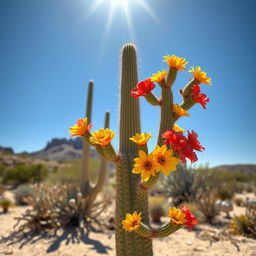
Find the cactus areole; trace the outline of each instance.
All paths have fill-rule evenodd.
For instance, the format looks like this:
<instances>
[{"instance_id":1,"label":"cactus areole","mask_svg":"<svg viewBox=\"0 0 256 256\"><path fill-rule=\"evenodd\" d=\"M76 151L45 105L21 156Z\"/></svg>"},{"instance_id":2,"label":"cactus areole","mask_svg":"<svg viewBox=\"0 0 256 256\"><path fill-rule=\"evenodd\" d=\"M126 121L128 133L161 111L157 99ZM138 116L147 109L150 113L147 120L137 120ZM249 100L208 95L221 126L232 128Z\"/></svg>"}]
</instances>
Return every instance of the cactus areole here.
<instances>
[{"instance_id":1,"label":"cactus areole","mask_svg":"<svg viewBox=\"0 0 256 256\"><path fill-rule=\"evenodd\" d=\"M201 94L199 84L204 83L210 85L212 80L198 67L193 67L189 72L193 73L194 77L180 92L183 100L180 104L173 104L172 88L179 71L186 69L187 61L174 55L163 57L168 66L168 70L160 71L142 81L138 82L136 47L132 44L127 44L123 47L121 57L120 102L119 153L115 152L111 142L115 134L108 129L101 129L96 132L90 132L90 126L85 119L69 129L75 137L79 133L90 146L94 146L99 154L106 159L116 163L116 205L115 218L116 256L153 256L152 238L164 237L173 233L185 225L191 230L198 221L185 206L173 207L168 211L169 221L158 228L152 228L149 221L148 202L148 191L155 183L161 175L169 175L176 170L178 164L183 163L188 159L194 163L197 159L196 151L205 150L198 140L198 136L194 131L188 132L187 138L183 133L185 130L179 127L176 122L181 116L189 116L188 110L198 102L204 107L209 100L205 94ZM151 136L150 133L141 132L139 99L142 95L151 105L160 108L160 121L158 138L156 148L150 153L148 152L147 143ZM161 89L161 98L157 98L152 91L155 87L154 81ZM79 127L82 123L85 127Z\"/></svg>"}]
</instances>

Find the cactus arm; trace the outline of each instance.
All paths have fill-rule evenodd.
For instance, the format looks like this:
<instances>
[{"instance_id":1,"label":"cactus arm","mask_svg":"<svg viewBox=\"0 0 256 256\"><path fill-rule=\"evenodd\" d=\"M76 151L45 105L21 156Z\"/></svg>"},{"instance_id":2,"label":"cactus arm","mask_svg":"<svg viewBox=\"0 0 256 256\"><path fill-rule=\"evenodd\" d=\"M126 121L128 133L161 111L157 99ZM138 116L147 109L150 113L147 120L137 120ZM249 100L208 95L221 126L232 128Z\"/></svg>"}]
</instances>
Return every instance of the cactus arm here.
<instances>
[{"instance_id":1,"label":"cactus arm","mask_svg":"<svg viewBox=\"0 0 256 256\"><path fill-rule=\"evenodd\" d=\"M146 100L152 105L156 106L161 105L161 102L152 92L146 96L145 97Z\"/></svg>"},{"instance_id":2,"label":"cactus arm","mask_svg":"<svg viewBox=\"0 0 256 256\"><path fill-rule=\"evenodd\" d=\"M184 225L177 225L173 224L170 222L169 222L158 228L153 228L143 223L141 223L139 228L136 230L135 231L137 234L143 237L154 238L161 238L166 237L170 235L180 229Z\"/></svg>"},{"instance_id":3,"label":"cactus arm","mask_svg":"<svg viewBox=\"0 0 256 256\"><path fill-rule=\"evenodd\" d=\"M163 145L162 133L168 129L168 128L172 128L174 124L174 119L173 110L172 105L173 107L173 96L171 88L163 87L162 88L162 99L161 110L160 125L158 139L158 143L156 143L160 146ZM151 176L151 178L146 182L144 182L140 185L145 189L149 189L155 184L158 179L160 175L159 171L155 176Z\"/></svg>"},{"instance_id":4,"label":"cactus arm","mask_svg":"<svg viewBox=\"0 0 256 256\"><path fill-rule=\"evenodd\" d=\"M184 100L191 95L192 91L193 84L194 85L195 85L199 83L196 79L193 78L191 81L189 81L187 85L181 90L181 94L182 94Z\"/></svg>"},{"instance_id":5,"label":"cactus arm","mask_svg":"<svg viewBox=\"0 0 256 256\"><path fill-rule=\"evenodd\" d=\"M168 74L166 82L166 86L165 84L166 87L171 87L175 81L176 79L177 73L177 69L170 68Z\"/></svg>"},{"instance_id":6,"label":"cactus arm","mask_svg":"<svg viewBox=\"0 0 256 256\"><path fill-rule=\"evenodd\" d=\"M86 134L86 135L84 139L82 155L82 165L80 175L80 188L83 195L90 189L90 184L89 180L90 172L89 167L90 151L90 147L87 143L89 142L86 138L88 138L89 134ZM93 94L93 81L89 81L88 88L87 96L86 115L89 124L91 121L92 104Z\"/></svg>"},{"instance_id":7,"label":"cactus arm","mask_svg":"<svg viewBox=\"0 0 256 256\"><path fill-rule=\"evenodd\" d=\"M147 193L138 188L137 184L140 182L140 176L132 174L133 160L138 154L137 145L128 139L135 134L140 132L139 102L130 95L131 90L134 88L138 81L136 53L135 47L131 44L128 44L123 47L122 53L121 76L121 81L120 124L120 141L119 150L120 158L116 165L117 166L116 181L117 194L116 195L116 216L115 220L116 224L116 250L117 256L152 256L153 254L151 239L142 237L133 232L129 233L124 230L121 223L124 218L126 213L134 210L135 209L142 212L145 217L145 221L149 219L148 212L148 204Z\"/></svg>"}]
</instances>

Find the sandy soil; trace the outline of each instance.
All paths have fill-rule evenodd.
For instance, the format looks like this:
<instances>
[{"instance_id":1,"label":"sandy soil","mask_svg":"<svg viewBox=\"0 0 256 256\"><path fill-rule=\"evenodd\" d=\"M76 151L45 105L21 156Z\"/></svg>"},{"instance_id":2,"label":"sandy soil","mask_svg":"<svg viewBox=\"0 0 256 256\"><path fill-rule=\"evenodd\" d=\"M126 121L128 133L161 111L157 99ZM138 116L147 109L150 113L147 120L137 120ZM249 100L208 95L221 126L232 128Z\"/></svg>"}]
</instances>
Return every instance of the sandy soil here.
<instances>
[{"instance_id":1,"label":"sandy soil","mask_svg":"<svg viewBox=\"0 0 256 256\"><path fill-rule=\"evenodd\" d=\"M46 255L53 256L84 256L115 255L115 240L113 231L97 232L91 232L88 236L80 234L73 229L68 229L64 231L59 231L57 235L52 237L39 235L31 237L18 235L14 233L13 225L17 222L13 218L19 216L29 207L16 207L10 209L9 214L0 214L0 255L31 256L41 256ZM223 227L216 228L216 227L200 224L193 232L188 232L186 228L181 229L168 238L158 239L153 240L155 255L160 256L178 255L181 256L203 256L207 255L212 256L256 256L256 240L237 236L231 240L226 237L225 233L221 233ZM235 207L231 215L238 215L244 212L244 207ZM253 197L253 195L248 194L245 196Z\"/></svg>"}]
</instances>

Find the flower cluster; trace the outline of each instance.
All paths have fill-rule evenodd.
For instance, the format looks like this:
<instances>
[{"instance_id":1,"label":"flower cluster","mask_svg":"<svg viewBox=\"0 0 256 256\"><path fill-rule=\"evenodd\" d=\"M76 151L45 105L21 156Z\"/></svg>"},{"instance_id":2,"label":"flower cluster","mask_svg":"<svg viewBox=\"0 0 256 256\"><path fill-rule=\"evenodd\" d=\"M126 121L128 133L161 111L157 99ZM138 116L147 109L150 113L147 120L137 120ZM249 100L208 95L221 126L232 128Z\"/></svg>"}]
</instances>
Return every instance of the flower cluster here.
<instances>
[{"instance_id":1,"label":"flower cluster","mask_svg":"<svg viewBox=\"0 0 256 256\"><path fill-rule=\"evenodd\" d=\"M196 102L201 104L204 109L206 109L206 103L209 102L209 98L204 94L200 92L200 86L198 85L193 85L192 90L193 90L192 95L192 99Z\"/></svg>"},{"instance_id":2,"label":"flower cluster","mask_svg":"<svg viewBox=\"0 0 256 256\"><path fill-rule=\"evenodd\" d=\"M170 209L168 215L170 219L171 224L176 225L184 225L188 227L190 232L198 222L198 221L192 213L183 205L182 205L178 208L174 207ZM125 219L122 221L123 229L129 232L131 232L137 230L141 227L141 222L142 218L141 216L142 212L138 213L136 211L132 213L134 214L127 213Z\"/></svg>"},{"instance_id":3,"label":"flower cluster","mask_svg":"<svg viewBox=\"0 0 256 256\"><path fill-rule=\"evenodd\" d=\"M134 98L137 98L141 96L146 96L151 93L151 92L155 87L154 83L151 80L151 78L148 78L144 80L139 82L136 86L136 88L132 89L131 94Z\"/></svg>"},{"instance_id":4,"label":"flower cluster","mask_svg":"<svg viewBox=\"0 0 256 256\"><path fill-rule=\"evenodd\" d=\"M103 146L108 146L111 142L113 138L115 135L115 133L107 128L105 129L102 128L98 131L96 131L91 134L89 134L89 141L93 144ZM75 125L71 127L70 128L71 137L76 136L83 136L89 132L92 126L92 124L88 124L88 119L86 118L82 119L79 119Z\"/></svg>"},{"instance_id":5,"label":"flower cluster","mask_svg":"<svg viewBox=\"0 0 256 256\"><path fill-rule=\"evenodd\" d=\"M174 207L169 210L169 216L170 220L173 224L180 225L184 225L188 227L189 227L190 232L196 223L197 224L198 222L196 218L194 216L190 211L191 210L187 209L184 205L181 205L180 208L178 208Z\"/></svg>"},{"instance_id":6,"label":"flower cluster","mask_svg":"<svg viewBox=\"0 0 256 256\"><path fill-rule=\"evenodd\" d=\"M162 134L162 138L165 139L164 143L167 144L171 145L174 151L178 153L180 158L181 162L186 162L186 158L190 159L192 163L198 160L197 156L194 150L199 151L201 151L205 149L200 143L197 138L199 136L193 131L190 133L188 130L188 135L186 138L183 134L183 132L177 132L173 130L167 130Z\"/></svg>"},{"instance_id":7,"label":"flower cluster","mask_svg":"<svg viewBox=\"0 0 256 256\"><path fill-rule=\"evenodd\" d=\"M180 162L177 158L173 156L173 150L168 150L166 145L162 145L164 146L156 146L155 150L151 153L148 156L143 150L139 150L139 157L135 158L134 161L134 167L132 171L133 173L137 174L141 174L141 176L142 180L147 181L151 176L155 176L156 173L162 171L166 176L170 175L170 172L176 170L176 165Z\"/></svg>"}]
</instances>

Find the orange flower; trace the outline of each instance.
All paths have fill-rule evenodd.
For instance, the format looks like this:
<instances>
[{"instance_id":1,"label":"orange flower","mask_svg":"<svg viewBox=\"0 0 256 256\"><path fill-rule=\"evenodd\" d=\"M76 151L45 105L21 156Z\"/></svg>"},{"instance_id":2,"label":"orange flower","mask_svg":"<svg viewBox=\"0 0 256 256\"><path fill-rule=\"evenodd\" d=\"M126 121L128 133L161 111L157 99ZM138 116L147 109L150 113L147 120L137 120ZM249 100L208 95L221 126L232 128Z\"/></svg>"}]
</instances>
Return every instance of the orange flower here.
<instances>
[{"instance_id":1,"label":"orange flower","mask_svg":"<svg viewBox=\"0 0 256 256\"><path fill-rule=\"evenodd\" d=\"M167 74L167 71L165 70L161 70L163 71L158 71L158 72L153 74L151 77L151 81L154 82L158 82L158 83L162 82L165 78Z\"/></svg>"},{"instance_id":2,"label":"orange flower","mask_svg":"<svg viewBox=\"0 0 256 256\"><path fill-rule=\"evenodd\" d=\"M71 136L71 137L78 136L83 136L88 132L89 132L92 126L92 124L88 124L87 122L88 122L87 118L83 118L85 119L81 119L77 120L77 124L76 124L68 129L70 129L69 133L73 134Z\"/></svg>"},{"instance_id":3,"label":"orange flower","mask_svg":"<svg viewBox=\"0 0 256 256\"><path fill-rule=\"evenodd\" d=\"M176 124L174 124L173 129L175 132L185 132L185 129L182 128Z\"/></svg>"},{"instance_id":4,"label":"orange flower","mask_svg":"<svg viewBox=\"0 0 256 256\"><path fill-rule=\"evenodd\" d=\"M176 114L179 116L189 116L189 113L184 109L177 104L173 104L173 110L175 113Z\"/></svg>"},{"instance_id":5,"label":"orange flower","mask_svg":"<svg viewBox=\"0 0 256 256\"><path fill-rule=\"evenodd\" d=\"M210 85L211 85L211 78L207 77L207 73L202 71L201 72L201 67L196 67L192 66L191 68L192 69L188 71L192 73L193 73L194 77L194 79L198 81L200 83L204 83Z\"/></svg>"},{"instance_id":6,"label":"orange flower","mask_svg":"<svg viewBox=\"0 0 256 256\"><path fill-rule=\"evenodd\" d=\"M126 215L126 219L122 221L123 226L123 230L124 229L129 232L133 231L139 228L140 226L140 222L142 218L141 216L141 212L139 213L137 213L136 211L132 214L127 213Z\"/></svg>"},{"instance_id":7,"label":"orange flower","mask_svg":"<svg viewBox=\"0 0 256 256\"><path fill-rule=\"evenodd\" d=\"M129 139L131 140L137 144L137 145L142 146L146 145L148 141L151 137L151 134L149 133L140 133L142 134L137 133L132 137Z\"/></svg>"},{"instance_id":8,"label":"orange flower","mask_svg":"<svg viewBox=\"0 0 256 256\"><path fill-rule=\"evenodd\" d=\"M109 145L111 141L115 135L116 134L107 128L105 129L102 128L98 131L93 132L91 138L90 136L90 141L95 144L97 144L101 146L105 146Z\"/></svg>"},{"instance_id":9,"label":"orange flower","mask_svg":"<svg viewBox=\"0 0 256 256\"><path fill-rule=\"evenodd\" d=\"M171 56L169 55L165 56L164 57L163 63L164 62L166 62L169 66L170 67L179 71L184 70L182 69L186 69L185 65L188 63L185 58L180 58L174 55Z\"/></svg>"},{"instance_id":10,"label":"orange flower","mask_svg":"<svg viewBox=\"0 0 256 256\"><path fill-rule=\"evenodd\" d=\"M170 209L169 212L170 221L174 224L178 225L183 224L188 221L186 219L185 217L187 215L184 213L179 209L175 207L174 207Z\"/></svg>"}]
</instances>

